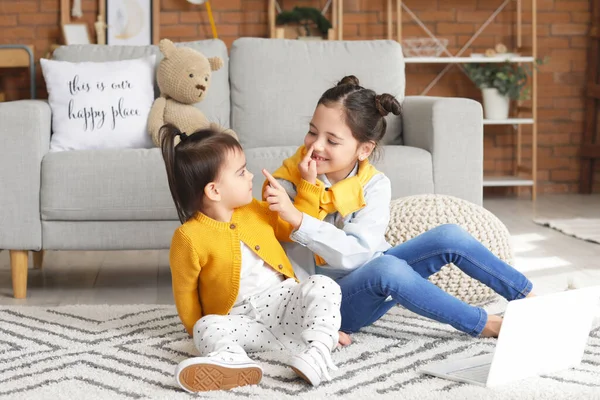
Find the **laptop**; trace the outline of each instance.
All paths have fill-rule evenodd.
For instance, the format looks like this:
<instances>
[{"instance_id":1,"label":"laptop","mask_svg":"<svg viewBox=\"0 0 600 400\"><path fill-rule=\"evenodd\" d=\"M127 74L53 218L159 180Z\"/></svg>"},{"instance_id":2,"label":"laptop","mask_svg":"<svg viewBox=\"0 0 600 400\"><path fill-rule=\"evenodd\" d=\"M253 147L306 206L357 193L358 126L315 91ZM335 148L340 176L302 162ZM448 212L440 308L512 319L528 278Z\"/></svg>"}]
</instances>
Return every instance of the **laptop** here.
<instances>
[{"instance_id":1,"label":"laptop","mask_svg":"<svg viewBox=\"0 0 600 400\"><path fill-rule=\"evenodd\" d=\"M497 386L529 377L552 373L578 366L581 362L593 322L599 306L600 294L600 286L596 286L535 297L516 300L509 302L504 315L504 319L494 352L459 360L448 360L427 365L419 372L452 380L464 382L486 387Z\"/></svg>"}]
</instances>

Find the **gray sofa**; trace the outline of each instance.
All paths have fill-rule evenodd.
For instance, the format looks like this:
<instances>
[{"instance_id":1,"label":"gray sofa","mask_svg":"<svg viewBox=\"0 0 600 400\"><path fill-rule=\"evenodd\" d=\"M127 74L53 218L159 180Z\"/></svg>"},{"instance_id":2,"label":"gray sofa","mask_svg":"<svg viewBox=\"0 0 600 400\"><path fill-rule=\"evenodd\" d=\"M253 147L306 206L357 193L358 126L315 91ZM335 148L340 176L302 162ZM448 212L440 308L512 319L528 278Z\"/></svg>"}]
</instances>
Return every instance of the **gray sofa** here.
<instances>
[{"instance_id":1,"label":"gray sofa","mask_svg":"<svg viewBox=\"0 0 600 400\"><path fill-rule=\"evenodd\" d=\"M257 183L262 182L260 171L263 167L272 171L301 144L319 95L345 75L355 74L364 86L395 95L404 105L403 119L391 115L382 158L376 165L391 178L394 198L421 193L449 194L481 205L482 199L482 111L479 103L468 99L424 97L404 97L405 81L403 56L400 45L393 41L333 41L311 42L250 38L241 38L234 43L228 56L226 46L219 39L177 44L194 47L208 56L221 56L226 67L214 73L212 85L206 101L197 105L210 119L235 130L246 152L249 170L255 174ZM49 152L51 129L51 109L46 101L26 100L0 104L0 248L10 250L14 297L26 297L27 251L63 250L167 249L178 222L169 192L162 160L158 149L127 149L57 152ZM160 54L156 46L139 47L79 45L61 47L55 51L53 59L71 61L101 61L135 58L150 54ZM260 197L260 184L254 184L255 196Z\"/></svg>"}]
</instances>

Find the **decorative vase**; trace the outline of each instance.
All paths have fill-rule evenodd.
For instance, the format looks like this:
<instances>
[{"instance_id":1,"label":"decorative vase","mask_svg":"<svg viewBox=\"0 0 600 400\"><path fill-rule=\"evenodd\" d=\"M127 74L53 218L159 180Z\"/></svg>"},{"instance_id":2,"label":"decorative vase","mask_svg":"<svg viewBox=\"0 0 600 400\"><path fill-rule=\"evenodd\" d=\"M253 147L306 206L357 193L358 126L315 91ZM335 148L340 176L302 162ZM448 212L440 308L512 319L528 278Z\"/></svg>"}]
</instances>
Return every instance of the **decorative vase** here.
<instances>
[{"instance_id":1,"label":"decorative vase","mask_svg":"<svg viewBox=\"0 0 600 400\"><path fill-rule=\"evenodd\" d=\"M509 110L510 100L508 96L499 94L498 90L495 88L483 88L482 91L483 102L484 112L485 119L494 120L500 120L507 119L509 115Z\"/></svg>"}]
</instances>

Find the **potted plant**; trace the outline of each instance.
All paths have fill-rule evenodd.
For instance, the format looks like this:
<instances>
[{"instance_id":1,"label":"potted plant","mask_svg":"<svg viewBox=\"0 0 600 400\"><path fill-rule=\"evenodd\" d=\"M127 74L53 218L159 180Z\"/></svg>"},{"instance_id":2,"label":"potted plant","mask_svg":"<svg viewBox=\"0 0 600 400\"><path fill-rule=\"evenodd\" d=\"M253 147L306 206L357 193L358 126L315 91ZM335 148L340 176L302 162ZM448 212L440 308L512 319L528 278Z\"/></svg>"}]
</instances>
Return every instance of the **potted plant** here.
<instances>
[{"instance_id":1,"label":"potted plant","mask_svg":"<svg viewBox=\"0 0 600 400\"><path fill-rule=\"evenodd\" d=\"M510 100L525 100L529 98L528 76L530 75L532 70L531 65L526 64L522 65L509 61L514 54L506 53L506 47L500 44L494 49L488 49L485 54L486 57L506 56L507 61L499 63L468 63L464 65L467 74L476 86L482 90L484 113L486 119L507 119L509 115L509 110ZM537 68L537 66L543 64L546 60L536 59L533 68Z\"/></svg>"},{"instance_id":2,"label":"potted plant","mask_svg":"<svg viewBox=\"0 0 600 400\"><path fill-rule=\"evenodd\" d=\"M296 30L297 35L293 35L300 39L322 39L323 36L327 36L329 30L333 27L327 19L318 9L310 7L294 7L293 11L284 11L279 14L276 19L276 23L279 25L297 24L301 29Z\"/></svg>"}]
</instances>

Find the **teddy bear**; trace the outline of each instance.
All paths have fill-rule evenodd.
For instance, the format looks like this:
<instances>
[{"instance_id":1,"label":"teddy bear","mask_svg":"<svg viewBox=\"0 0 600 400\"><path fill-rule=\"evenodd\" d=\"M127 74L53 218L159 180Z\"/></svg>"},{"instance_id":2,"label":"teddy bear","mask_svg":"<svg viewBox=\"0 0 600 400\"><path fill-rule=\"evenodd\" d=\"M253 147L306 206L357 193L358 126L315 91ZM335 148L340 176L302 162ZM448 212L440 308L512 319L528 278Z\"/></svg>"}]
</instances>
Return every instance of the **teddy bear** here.
<instances>
[{"instance_id":1,"label":"teddy bear","mask_svg":"<svg viewBox=\"0 0 600 400\"><path fill-rule=\"evenodd\" d=\"M211 73L223 67L223 60L217 56L208 58L196 50L186 47L176 47L173 42L167 39L162 39L159 44L159 48L164 57L157 69L157 81L160 91L160 95L153 103L148 119L148 130L154 144L159 147L161 139L159 133L162 126L168 123L175 125L180 131L189 134L201 129L211 128L237 137L231 129L226 129L213 122L209 122L204 113L192 105L201 101L206 97L211 81Z\"/></svg>"}]
</instances>

